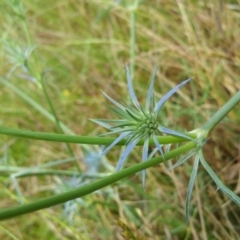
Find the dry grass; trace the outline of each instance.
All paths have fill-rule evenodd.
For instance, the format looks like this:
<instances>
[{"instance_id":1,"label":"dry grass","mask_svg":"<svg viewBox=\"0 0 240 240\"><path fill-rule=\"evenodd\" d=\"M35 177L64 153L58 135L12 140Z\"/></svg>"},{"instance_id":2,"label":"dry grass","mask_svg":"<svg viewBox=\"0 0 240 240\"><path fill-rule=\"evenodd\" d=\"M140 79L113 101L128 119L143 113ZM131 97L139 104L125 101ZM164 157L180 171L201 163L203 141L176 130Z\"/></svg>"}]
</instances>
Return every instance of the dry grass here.
<instances>
[{"instance_id":1,"label":"dry grass","mask_svg":"<svg viewBox=\"0 0 240 240\"><path fill-rule=\"evenodd\" d=\"M22 1L26 14L27 32L24 28L25 24L17 15L18 8L14 9L10 2L6 0L0 3L0 29L2 33L1 50L1 76L6 76L12 66L8 61L10 54L7 50L12 40L11 50L16 46L28 47L29 42L27 35L29 30L33 43L38 46L29 60L36 76L43 71L50 71L46 76L47 88L59 118L79 135L95 135L103 130L89 122L88 118L110 117L100 90L101 89L117 100L127 97L127 90L124 68L126 62L130 62L130 13L127 8L108 0L69 1L65 0L51 1ZM143 2L136 11L136 42L134 84L140 99L144 98L151 73L155 65L160 65L155 86L156 97L160 97L178 82L192 76L194 80L190 85L185 87L167 103L162 113L162 121L166 126L190 130L200 126L220 107L240 89L240 49L239 28L240 6L236 1L208 1L155 0ZM204 171L199 172L192 200L192 216L189 227L185 225L184 214L186 190L191 170L191 161L171 172L163 165L147 170L147 192L142 191L139 177L132 177L84 198L78 205L73 222L68 222L64 215L62 205L3 222L0 226L0 239L8 239L162 239L177 240L238 239L240 232L239 209L223 195L215 190L215 186ZM240 193L239 171L240 153L239 136L240 108L236 108L229 115L213 132L204 149L206 158L225 184ZM66 145L10 138L0 136L1 155L7 152L8 166L29 167L69 157ZM1 110L0 123L5 126L38 131L51 132L57 131L56 127L36 110L30 106L10 89L0 86ZM19 179L19 186L26 202L55 193L61 178L51 176L33 177ZM19 68L9 77L12 83L49 111L41 89L37 85L19 77ZM19 204L15 185L3 174L0 178L1 207ZM140 161L140 153L136 150L127 165ZM119 149L109 155L110 163L115 166ZM72 145L74 154L82 158L82 150L80 146ZM73 164L59 165L59 169L75 170ZM86 164L81 160L80 166L86 169ZM102 172L108 171L103 168Z\"/></svg>"}]
</instances>

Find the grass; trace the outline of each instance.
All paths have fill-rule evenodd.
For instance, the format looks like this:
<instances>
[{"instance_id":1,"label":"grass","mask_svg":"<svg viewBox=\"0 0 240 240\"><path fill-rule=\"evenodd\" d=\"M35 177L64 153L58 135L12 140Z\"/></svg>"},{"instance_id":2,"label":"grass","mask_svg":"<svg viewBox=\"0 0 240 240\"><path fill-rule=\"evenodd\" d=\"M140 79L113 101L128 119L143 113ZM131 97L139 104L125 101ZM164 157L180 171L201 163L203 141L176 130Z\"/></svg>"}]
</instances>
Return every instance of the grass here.
<instances>
[{"instance_id":1,"label":"grass","mask_svg":"<svg viewBox=\"0 0 240 240\"><path fill-rule=\"evenodd\" d=\"M38 79L42 72L46 72L45 79L46 88L59 120L69 128L63 128L65 133L73 132L79 135L96 135L104 131L90 122L87 118L111 118L100 90L119 100L127 96L127 88L124 69L126 61L134 67L134 86L141 101L144 100L151 73L155 65L159 65L155 87L155 94L159 98L179 82L193 76L195 81L182 89L168 101L162 112L163 125L190 130L202 125L209 117L240 89L239 72L240 55L239 48L239 23L240 5L235 1L228 2L218 1L210 3L206 1L166 1L143 1L135 12L135 49L130 43L131 13L125 5L120 5L108 0L68 1L31 1L25 0L21 2L26 14L26 19L20 17L22 13L17 1L4 0L0 4L1 32L0 63L1 77L9 77L10 83L30 98L30 102L23 99L11 88L2 84L0 88L0 124L9 127L46 132L60 132L53 118L50 119L32 103L37 102L47 113L51 111ZM188 227L185 223L184 214L186 191L193 163L189 161L170 172L164 164L152 168L147 171L146 191L142 191L140 174L124 180L70 203L39 211L0 223L0 239L177 239L238 239L240 231L239 209L215 188L214 184L204 171L199 171L191 202L192 216ZM18 139L12 137L0 136L0 166L6 169L0 175L0 208L19 204L20 200L26 203L45 196L50 196L67 188L75 187L68 177L57 175L30 176L19 178L17 186L7 173L8 167L16 167L16 173L22 172L22 167L30 168L50 163L55 171L59 170L78 171L73 161L63 162L70 157L67 144ZM204 147L204 153L208 162L226 185L239 193L239 132L240 110L236 107L213 131L208 142ZM37 45L31 56L27 57L31 76L38 80L34 83L23 78L24 71L19 67L10 75L10 70L22 61L19 49L29 49ZM116 147L102 163L97 171L98 175L113 173L121 149ZM85 173L92 166L85 162L86 147L70 143L71 151L80 159L79 166ZM141 161L140 151L135 150L125 167ZM92 178L78 180L83 184L93 180Z\"/></svg>"}]
</instances>

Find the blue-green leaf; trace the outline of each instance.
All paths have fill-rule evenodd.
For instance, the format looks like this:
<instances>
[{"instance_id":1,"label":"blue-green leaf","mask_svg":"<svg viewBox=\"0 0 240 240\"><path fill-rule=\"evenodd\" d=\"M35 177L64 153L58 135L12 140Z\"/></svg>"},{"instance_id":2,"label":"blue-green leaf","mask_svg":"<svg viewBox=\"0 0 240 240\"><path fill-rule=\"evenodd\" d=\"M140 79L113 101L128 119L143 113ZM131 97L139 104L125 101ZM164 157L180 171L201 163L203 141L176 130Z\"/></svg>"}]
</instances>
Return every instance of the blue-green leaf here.
<instances>
[{"instance_id":1,"label":"blue-green leaf","mask_svg":"<svg viewBox=\"0 0 240 240\"><path fill-rule=\"evenodd\" d=\"M129 69L127 65L126 66L126 72L127 76L128 88L130 95L131 98L133 103L137 109L140 109L140 105L135 94L133 87L131 78Z\"/></svg>"},{"instance_id":2,"label":"blue-green leaf","mask_svg":"<svg viewBox=\"0 0 240 240\"><path fill-rule=\"evenodd\" d=\"M158 115L158 111L159 112L161 108L168 99L183 86L191 80L193 78L190 78L182 82L178 85L176 86L172 89L165 95L163 96L155 106L154 111L156 115Z\"/></svg>"},{"instance_id":3,"label":"blue-green leaf","mask_svg":"<svg viewBox=\"0 0 240 240\"><path fill-rule=\"evenodd\" d=\"M158 67L156 66L153 74L151 80L147 95L145 105L145 111L150 112L150 107L152 103L152 99L154 98L153 94L153 90L154 82L156 74Z\"/></svg>"},{"instance_id":4,"label":"blue-green leaf","mask_svg":"<svg viewBox=\"0 0 240 240\"><path fill-rule=\"evenodd\" d=\"M199 162L199 155L197 154L195 158L193 167L189 183L187 192L186 203L186 220L187 224L189 222L190 210L190 202L192 194L192 192L195 180L197 173Z\"/></svg>"},{"instance_id":5,"label":"blue-green leaf","mask_svg":"<svg viewBox=\"0 0 240 240\"><path fill-rule=\"evenodd\" d=\"M235 193L225 186L212 169L208 164L205 159L203 155L202 151L199 152L200 156L200 159L201 163L210 176L217 186L217 188L221 190L224 193L233 201L240 207L240 197L235 194Z\"/></svg>"}]
</instances>

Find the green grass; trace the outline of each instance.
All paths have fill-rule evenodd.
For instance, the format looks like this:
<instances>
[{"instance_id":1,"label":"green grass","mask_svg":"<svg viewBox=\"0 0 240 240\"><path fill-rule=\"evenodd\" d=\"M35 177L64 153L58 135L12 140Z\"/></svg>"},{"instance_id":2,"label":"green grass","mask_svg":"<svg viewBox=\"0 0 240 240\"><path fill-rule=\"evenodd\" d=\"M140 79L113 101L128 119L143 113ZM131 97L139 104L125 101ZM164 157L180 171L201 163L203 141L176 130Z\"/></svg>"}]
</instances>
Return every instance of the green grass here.
<instances>
[{"instance_id":1,"label":"green grass","mask_svg":"<svg viewBox=\"0 0 240 240\"><path fill-rule=\"evenodd\" d=\"M88 118L111 118L100 89L118 101L128 97L125 73L125 63L128 62L134 69L134 87L140 100L144 101L151 73L155 65L159 65L155 86L155 94L159 98L178 83L192 76L194 80L169 100L162 112L163 125L177 129L191 130L200 126L218 109L240 89L239 15L240 5L235 1L217 1L213 4L206 1L185 1L184 5L179 1L144 1L135 12L136 19L135 26L136 42L133 54L130 31L132 26L131 13L126 6L116 4L109 0L67 1L21 1L27 19L21 18L17 0L13 1L3 0L0 4L0 29L1 33L0 50L0 74L3 78L9 75L9 81L18 89L22 91L30 100L23 99L10 87L0 83L0 124L4 126L35 131L60 133L56 123L46 112L52 113L39 82L41 72L45 72L45 85L59 120L68 127L61 127L65 133L73 132L79 135L97 135L104 131L89 121ZM146 191L142 191L140 174L131 177L83 198L78 202L72 202L76 208L71 220L69 212L64 212L64 206L61 205L5 221L0 223L0 239L131 239L162 239L184 240L211 239L238 239L240 232L239 208L220 192L216 191L215 185L204 171L199 171L191 202L192 214L188 227L185 222L185 198L193 161L189 161L170 172L164 164L152 168L147 171ZM0 136L0 167L5 168L0 177L0 208L17 205L20 199L25 203L34 201L39 198L56 194L69 178L58 175L29 176L18 179L18 189L7 173L9 167L16 167L16 173L22 172L22 167L31 168L71 157L66 144L29 140ZM204 154L208 162L225 184L239 193L239 133L240 111L236 107L213 131L208 142L204 147ZM19 67L11 75L9 70L21 61L16 49L20 48L24 49L37 46L28 59L28 66L31 74L38 82L34 83L22 78L23 71ZM110 174L114 171L121 149L117 147L110 152L100 168L98 174ZM83 172L87 172L88 166L84 160L85 146L70 144L73 153L80 159L78 163ZM74 162L60 163L49 168L57 170L78 171ZM141 161L140 149L136 149L125 167ZM34 103L38 103L44 110L38 109ZM94 181L91 177L83 181Z\"/></svg>"}]
</instances>

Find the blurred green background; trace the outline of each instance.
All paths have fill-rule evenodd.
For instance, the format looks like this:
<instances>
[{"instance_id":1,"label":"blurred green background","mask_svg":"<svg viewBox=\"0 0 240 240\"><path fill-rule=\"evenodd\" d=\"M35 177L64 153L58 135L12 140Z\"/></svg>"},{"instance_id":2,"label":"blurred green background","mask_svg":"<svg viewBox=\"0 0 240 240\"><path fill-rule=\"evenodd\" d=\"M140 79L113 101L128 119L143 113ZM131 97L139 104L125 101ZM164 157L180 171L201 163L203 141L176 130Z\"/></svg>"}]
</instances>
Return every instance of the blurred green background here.
<instances>
[{"instance_id":1,"label":"blurred green background","mask_svg":"<svg viewBox=\"0 0 240 240\"><path fill-rule=\"evenodd\" d=\"M59 132L56 122L49 120L50 109L39 80L43 75L46 88L59 120L67 126L63 129L65 133L94 136L104 132L104 130L90 122L88 118L111 118L101 89L116 100L129 99L125 73L125 63L129 64L132 71L134 87L140 102L144 100L152 72L155 66L159 66L155 84L155 94L158 99L178 83L190 77L194 77L193 81L182 89L169 100L161 111L161 119L164 126L184 131L199 127L240 89L240 19L240 1L157 0L144 1L76 0L60 0L54 1L32 0L0 0L0 29L1 33L0 50L0 124L7 127L46 132ZM205 240L240 239L240 212L234 203L217 191L214 184L204 170L200 169L192 198L192 217L187 227L184 218L186 192L193 162L189 161L171 172L162 164L147 171L146 192L142 190L140 175L135 176L80 199L0 223L0 239L134 239ZM0 136L0 204L1 208L34 201L41 197L49 196L83 184L89 183L95 179L114 172L121 149L117 147L104 159L99 162L98 156L88 156L100 151L96 148L70 144L73 153L78 159L78 164L83 172L91 174L91 177L78 177L75 163L70 159L69 146L63 143L53 143ZM214 129L204 149L204 153L209 163L224 183L238 194L240 190L239 172L240 168L240 110L239 105ZM134 151L125 167L141 161L141 153L140 148ZM54 169L52 174L40 174L41 167ZM71 177L58 174L58 170L70 172ZM24 171L28 171L28 176L18 178Z\"/></svg>"}]
</instances>

